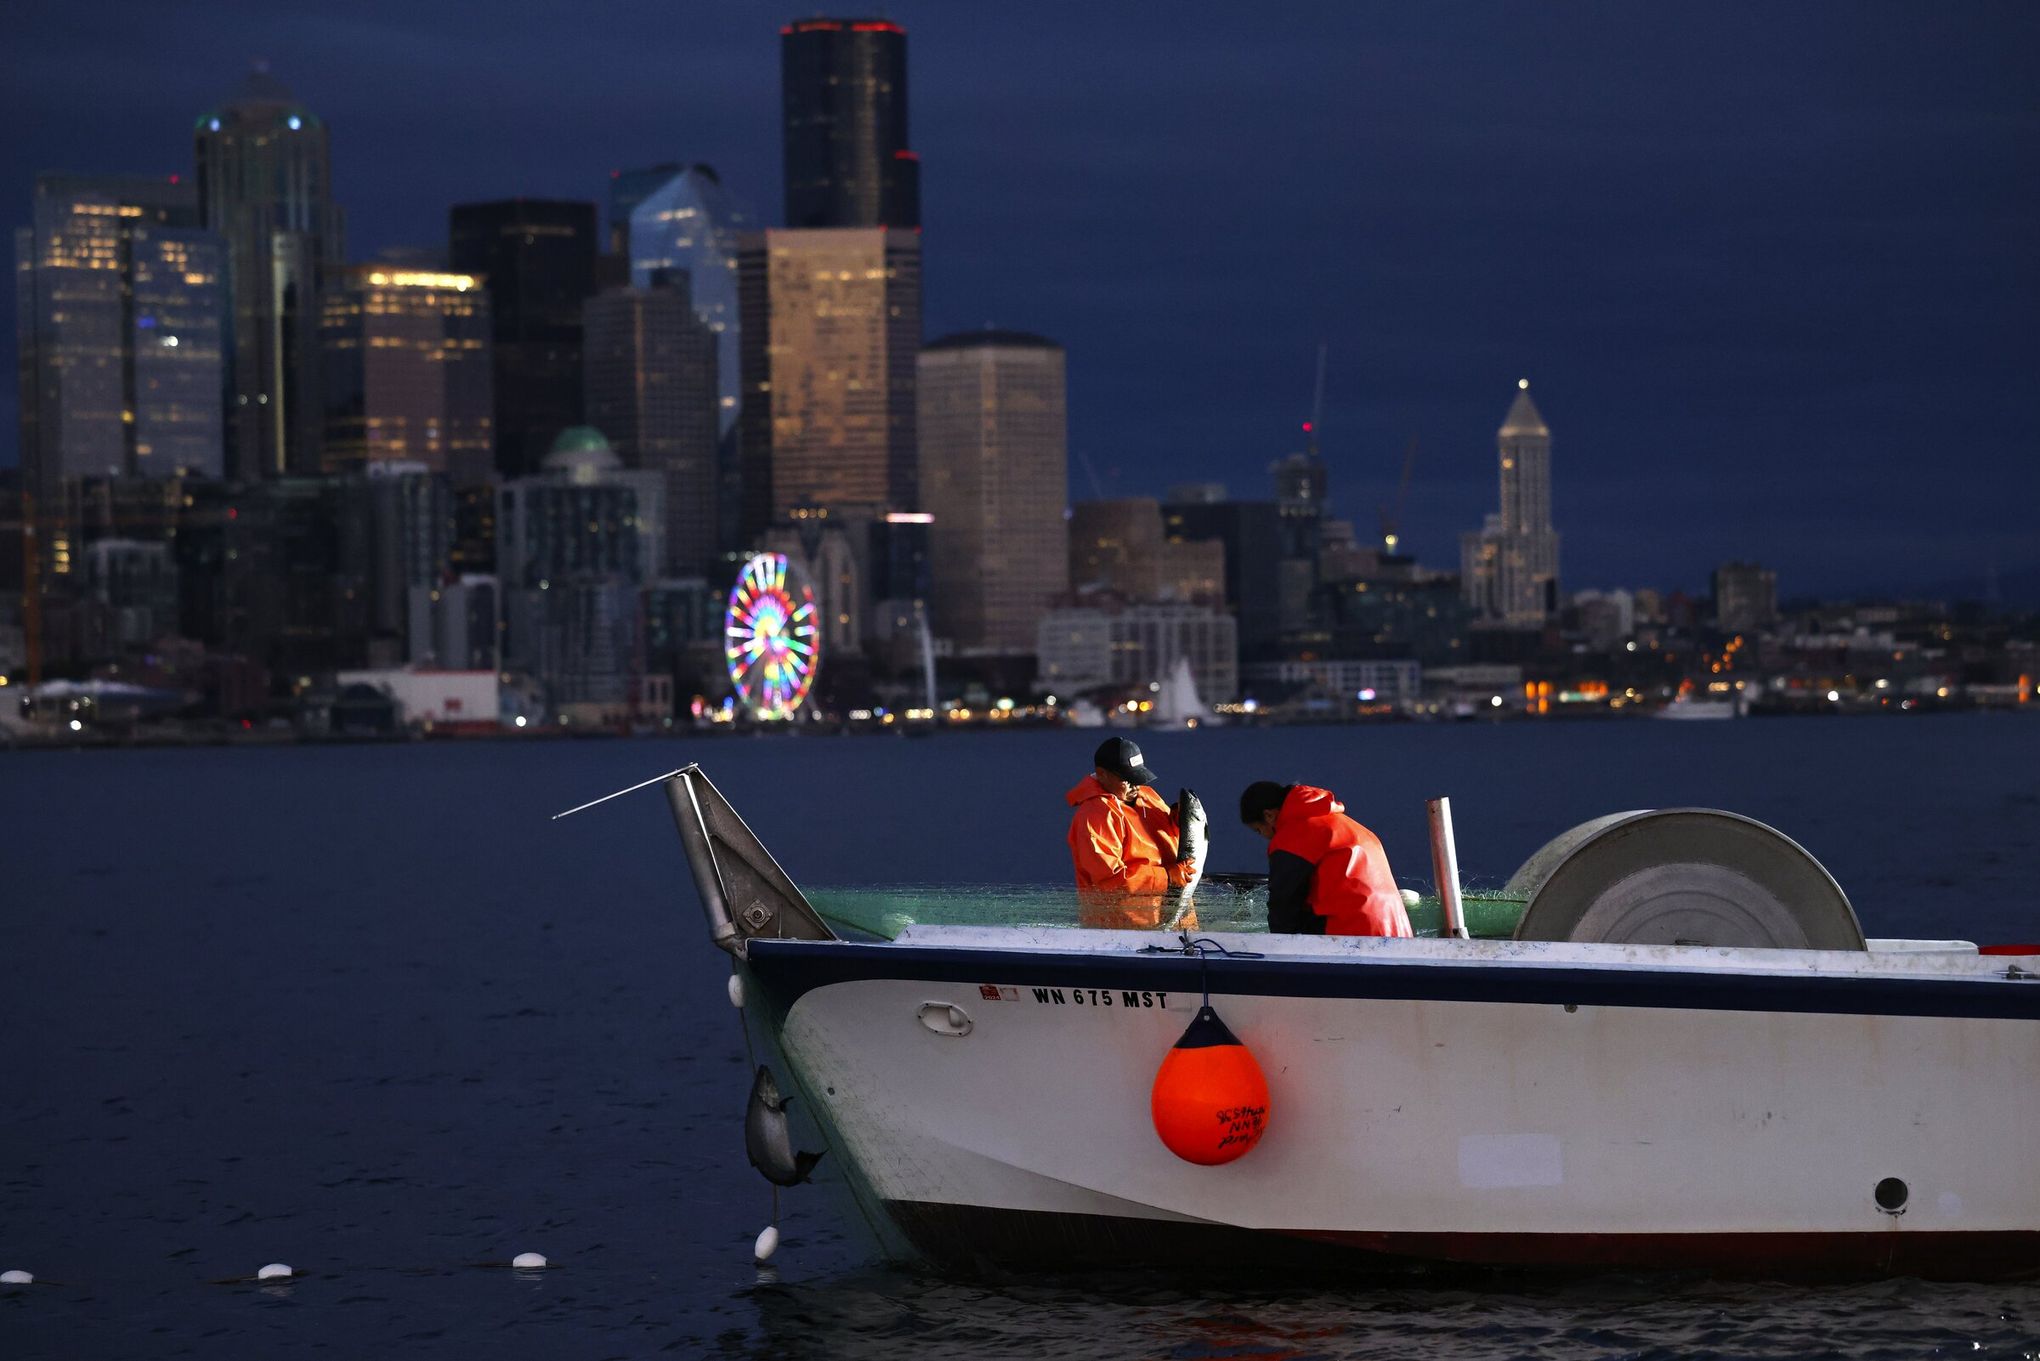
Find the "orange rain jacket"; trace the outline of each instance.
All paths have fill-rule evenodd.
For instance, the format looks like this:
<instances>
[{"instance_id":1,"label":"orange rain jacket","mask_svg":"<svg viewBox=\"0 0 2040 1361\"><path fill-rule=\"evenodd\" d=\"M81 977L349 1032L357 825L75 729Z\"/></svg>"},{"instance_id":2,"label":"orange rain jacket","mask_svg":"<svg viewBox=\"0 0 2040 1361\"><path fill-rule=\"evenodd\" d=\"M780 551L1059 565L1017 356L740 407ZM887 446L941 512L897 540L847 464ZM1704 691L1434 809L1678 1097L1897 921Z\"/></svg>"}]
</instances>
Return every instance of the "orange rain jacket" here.
<instances>
[{"instance_id":1,"label":"orange rain jacket","mask_svg":"<svg viewBox=\"0 0 2040 1361\"><path fill-rule=\"evenodd\" d=\"M1180 887L1185 877L1176 862L1181 835L1173 810L1151 787L1135 787L1130 803L1110 795L1092 774L1068 791L1065 801L1075 809L1069 832L1083 925L1151 930L1163 924L1163 896L1170 887ZM1194 930L1195 915L1186 915L1180 925Z\"/></svg>"},{"instance_id":2,"label":"orange rain jacket","mask_svg":"<svg viewBox=\"0 0 2040 1361\"><path fill-rule=\"evenodd\" d=\"M1371 831L1344 814L1344 805L1326 789L1294 785L1277 814L1275 831L1270 843L1270 931L1355 936L1409 937L1413 934L1401 894L1393 878L1381 843Z\"/></svg>"}]
</instances>

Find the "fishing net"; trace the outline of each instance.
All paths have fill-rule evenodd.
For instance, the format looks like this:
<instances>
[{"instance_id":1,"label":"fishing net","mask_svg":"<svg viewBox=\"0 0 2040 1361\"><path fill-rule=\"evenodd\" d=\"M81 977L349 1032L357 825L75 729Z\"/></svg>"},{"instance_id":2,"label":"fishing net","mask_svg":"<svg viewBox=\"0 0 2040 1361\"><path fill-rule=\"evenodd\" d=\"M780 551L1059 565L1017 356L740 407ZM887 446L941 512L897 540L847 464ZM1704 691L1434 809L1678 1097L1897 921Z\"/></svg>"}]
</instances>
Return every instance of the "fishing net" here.
<instances>
[{"instance_id":1,"label":"fishing net","mask_svg":"<svg viewBox=\"0 0 2040 1361\"><path fill-rule=\"evenodd\" d=\"M831 925L840 931L889 940L911 925L1079 928L1081 911L1075 888L1062 885L908 885L810 889L805 896ZM1209 882L1199 887L1194 900L1197 928L1201 932L1266 932L1266 885ZM1462 898L1469 929L1475 938L1510 938L1525 904L1494 893L1468 893ZM1414 933L1420 937L1441 935L1442 912L1435 898L1424 898L1408 909ZM1161 914L1165 922L1174 915L1176 904L1169 902Z\"/></svg>"}]
</instances>

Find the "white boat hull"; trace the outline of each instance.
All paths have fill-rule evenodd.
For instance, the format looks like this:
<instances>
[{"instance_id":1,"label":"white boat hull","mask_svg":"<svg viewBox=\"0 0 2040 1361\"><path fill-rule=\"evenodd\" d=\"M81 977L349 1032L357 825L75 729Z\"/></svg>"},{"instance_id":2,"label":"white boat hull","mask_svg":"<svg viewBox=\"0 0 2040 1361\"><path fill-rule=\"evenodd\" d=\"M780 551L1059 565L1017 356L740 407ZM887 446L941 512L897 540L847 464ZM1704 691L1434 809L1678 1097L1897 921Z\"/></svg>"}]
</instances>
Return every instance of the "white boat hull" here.
<instances>
[{"instance_id":1,"label":"white boat hull","mask_svg":"<svg viewBox=\"0 0 2040 1361\"><path fill-rule=\"evenodd\" d=\"M1905 956L1493 942L1221 938L1234 950L1282 950L1282 958L1212 961L1213 1003L1267 1072L1271 1107L1265 1138L1235 1164L1203 1168L1172 1157L1150 1125L1149 1094L1156 1067L1200 1004L1197 961L1135 952L1156 938L1129 933L916 928L897 945L754 941L749 969L777 1006L779 1042L870 1213L890 1219L914 1250L941 1261L1140 1260L1221 1237L1324 1240L1400 1257L1529 1265L1682 1266L1744 1271L1788 1268L1974 1276L2023 1273L2040 1261L2040 983L2005 979L2005 962L1957 953Z\"/></svg>"}]
</instances>

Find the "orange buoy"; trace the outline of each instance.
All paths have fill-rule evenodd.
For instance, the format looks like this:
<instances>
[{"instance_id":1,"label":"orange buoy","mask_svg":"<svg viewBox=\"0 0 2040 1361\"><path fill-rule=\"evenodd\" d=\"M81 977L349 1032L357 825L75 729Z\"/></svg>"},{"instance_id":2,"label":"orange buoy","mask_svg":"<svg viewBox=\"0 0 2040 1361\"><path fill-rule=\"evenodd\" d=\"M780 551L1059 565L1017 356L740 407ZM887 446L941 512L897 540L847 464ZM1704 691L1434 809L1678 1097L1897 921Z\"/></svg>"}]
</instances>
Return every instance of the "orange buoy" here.
<instances>
[{"instance_id":1,"label":"orange buoy","mask_svg":"<svg viewBox=\"0 0 2040 1361\"><path fill-rule=\"evenodd\" d=\"M1152 1087L1151 1109L1154 1126L1163 1143L1177 1156L1192 1163L1211 1166L1232 1162L1253 1148L1263 1135L1270 1107L1266 1079L1251 1052L1233 1034L1207 1002L1162 1061Z\"/></svg>"}]
</instances>

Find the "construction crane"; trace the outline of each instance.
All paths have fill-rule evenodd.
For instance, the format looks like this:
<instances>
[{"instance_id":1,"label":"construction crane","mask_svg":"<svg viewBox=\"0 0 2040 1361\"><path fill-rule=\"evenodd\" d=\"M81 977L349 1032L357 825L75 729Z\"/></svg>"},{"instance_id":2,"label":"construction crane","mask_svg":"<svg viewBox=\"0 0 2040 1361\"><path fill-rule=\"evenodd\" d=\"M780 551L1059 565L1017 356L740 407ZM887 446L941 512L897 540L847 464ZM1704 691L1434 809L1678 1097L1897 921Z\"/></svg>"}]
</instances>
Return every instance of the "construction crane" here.
<instances>
[{"instance_id":1,"label":"construction crane","mask_svg":"<svg viewBox=\"0 0 2040 1361\"><path fill-rule=\"evenodd\" d=\"M1379 514L1383 554L1393 556L1400 553L1400 524L1411 480L1414 463L1418 448L1418 438L1413 435L1409 441L1400 480L1393 507L1384 505L1379 508Z\"/></svg>"},{"instance_id":2,"label":"construction crane","mask_svg":"<svg viewBox=\"0 0 2040 1361\"><path fill-rule=\"evenodd\" d=\"M1321 340L1318 350L1313 404L1311 419L1302 426L1307 436L1307 452L1312 461L1319 457L1319 428L1321 424L1324 399L1328 342Z\"/></svg>"}]
</instances>

